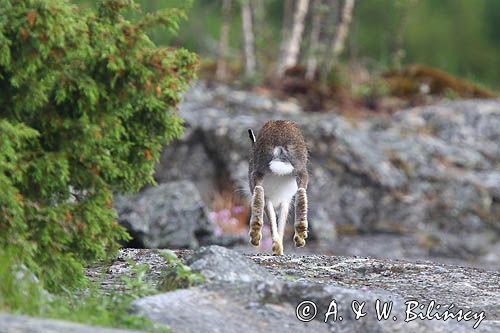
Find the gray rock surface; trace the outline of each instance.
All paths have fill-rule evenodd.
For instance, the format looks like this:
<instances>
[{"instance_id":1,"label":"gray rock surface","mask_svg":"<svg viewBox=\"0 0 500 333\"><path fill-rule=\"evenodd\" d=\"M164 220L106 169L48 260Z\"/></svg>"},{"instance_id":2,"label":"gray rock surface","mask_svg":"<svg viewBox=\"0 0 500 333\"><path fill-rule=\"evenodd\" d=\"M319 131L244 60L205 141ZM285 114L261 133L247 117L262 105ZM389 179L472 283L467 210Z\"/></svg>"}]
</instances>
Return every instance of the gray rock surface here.
<instances>
[{"instance_id":1,"label":"gray rock surface","mask_svg":"<svg viewBox=\"0 0 500 333\"><path fill-rule=\"evenodd\" d=\"M86 325L78 324L60 320L36 318L32 317L16 315L4 314L0 314L0 333L60 333L64 332L81 333L140 333L140 331L125 330L119 329L112 329Z\"/></svg>"},{"instance_id":2,"label":"gray rock surface","mask_svg":"<svg viewBox=\"0 0 500 333\"><path fill-rule=\"evenodd\" d=\"M207 282L201 286L140 298L133 303L134 311L143 314L155 322L167 325L175 332L261 332L266 331L287 332L291 331L304 332L471 332L476 319L468 321L416 320L405 322L406 301L414 300L426 306L433 300L444 308L454 303L454 310L472 311L478 315L484 310L484 318L475 332L499 332L500 325L500 272L426 262L413 262L365 258L312 255L302 256L291 255L278 257L267 255L245 255L217 246L210 246L193 252L188 250L175 251L178 257L189 265L193 271L207 274ZM120 254L135 259L140 263L151 263L150 272L160 272L166 265L165 260L150 260L158 256L159 250L146 250L124 249ZM306 300L316 303L317 313L315 319L307 323L300 322L296 316L296 306ZM393 309L388 320L377 320L375 306L377 298L382 302L392 302ZM366 316L356 320L350 306L354 300L365 303L364 309ZM332 299L336 301L339 316L336 322L331 315L327 324L323 321ZM129 273L125 268L119 271L108 270L104 280L112 281ZM161 280L161 273L155 277Z\"/></svg>"},{"instance_id":3,"label":"gray rock surface","mask_svg":"<svg viewBox=\"0 0 500 333\"><path fill-rule=\"evenodd\" d=\"M293 279L298 282L308 283L312 282L330 285L334 285L365 290L382 290L391 294L395 294L405 299L414 299L424 303L434 300L441 304L451 304L476 311L486 311L488 316L489 320L500 320L500 272L453 265L444 265L426 261L418 262L409 262L398 260L376 260L369 258L356 257L352 258L329 256L310 256L296 257L288 256L278 257L263 255L257 255L251 257L256 263L267 268L274 275L283 280Z\"/></svg>"},{"instance_id":4,"label":"gray rock surface","mask_svg":"<svg viewBox=\"0 0 500 333\"><path fill-rule=\"evenodd\" d=\"M327 332L326 327L317 322L302 324L293 317L294 309L291 305L267 304L260 305L257 298L252 304L248 299L231 295L236 292L230 287L226 288L219 287L185 289L140 299L134 303L135 309L153 321L166 325L176 332L225 332L229 333L238 332L264 332L268 331L279 332L288 332L292 331L299 332L311 331L318 332ZM241 285L241 288L250 288L246 285Z\"/></svg>"},{"instance_id":5,"label":"gray rock surface","mask_svg":"<svg viewBox=\"0 0 500 333\"><path fill-rule=\"evenodd\" d=\"M135 195L129 197L117 196L115 200L115 207L119 215L120 223L125 226L133 238L135 246L150 248L165 248L169 247L180 248L195 248L212 235L212 227L205 206L195 185L188 181L178 181L158 185L154 187L150 187Z\"/></svg>"},{"instance_id":6,"label":"gray rock surface","mask_svg":"<svg viewBox=\"0 0 500 333\"><path fill-rule=\"evenodd\" d=\"M157 167L156 179L160 182L186 178L193 179L205 198L216 189L217 184L231 182L233 186L247 188L247 159L250 145L246 132L249 127L258 130L268 119L290 119L296 121L302 129L310 150L310 224L312 235L329 244L335 239L335 229L341 234L356 232L367 233L394 233L411 236L428 255L471 260L491 254L490 250L500 238L500 120L500 100L476 100L449 102L438 105L405 110L387 118L353 119L329 113L286 112L276 101L255 94L232 90L224 86L207 87L199 82L186 95L180 107L180 114L186 121L187 130L183 139L165 149L161 163ZM177 159L174 164L170 163L174 155Z\"/></svg>"},{"instance_id":7,"label":"gray rock surface","mask_svg":"<svg viewBox=\"0 0 500 333\"><path fill-rule=\"evenodd\" d=\"M254 265L251 260L241 255L237 254L233 251L219 246L202 247L187 259L187 264L196 272L200 273L210 280L229 282L251 282L266 281L273 278L266 270Z\"/></svg>"}]
</instances>

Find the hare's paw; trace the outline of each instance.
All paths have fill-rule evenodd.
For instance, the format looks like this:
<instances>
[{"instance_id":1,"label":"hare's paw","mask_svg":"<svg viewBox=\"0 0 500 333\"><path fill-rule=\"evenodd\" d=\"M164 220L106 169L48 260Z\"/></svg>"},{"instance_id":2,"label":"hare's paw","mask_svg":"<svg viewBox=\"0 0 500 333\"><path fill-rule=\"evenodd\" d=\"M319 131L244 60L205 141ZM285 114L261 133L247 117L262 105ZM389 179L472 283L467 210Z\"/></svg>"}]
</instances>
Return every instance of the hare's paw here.
<instances>
[{"instance_id":1,"label":"hare's paw","mask_svg":"<svg viewBox=\"0 0 500 333\"><path fill-rule=\"evenodd\" d=\"M298 247L304 247L306 242L304 238L297 234L295 234L294 237L295 246Z\"/></svg>"},{"instance_id":2,"label":"hare's paw","mask_svg":"<svg viewBox=\"0 0 500 333\"><path fill-rule=\"evenodd\" d=\"M256 247L260 245L260 240L262 239L262 235L259 231L258 233L250 233L250 242L253 246L257 246Z\"/></svg>"},{"instance_id":3,"label":"hare's paw","mask_svg":"<svg viewBox=\"0 0 500 333\"><path fill-rule=\"evenodd\" d=\"M250 236L250 243L255 246L259 246L260 242L262 238L262 234L261 230L263 225L263 217L261 216L252 216L250 223L249 238Z\"/></svg>"},{"instance_id":4,"label":"hare's paw","mask_svg":"<svg viewBox=\"0 0 500 333\"><path fill-rule=\"evenodd\" d=\"M282 242L278 240L274 240L272 245L272 249L273 255L283 255L283 246Z\"/></svg>"}]
</instances>

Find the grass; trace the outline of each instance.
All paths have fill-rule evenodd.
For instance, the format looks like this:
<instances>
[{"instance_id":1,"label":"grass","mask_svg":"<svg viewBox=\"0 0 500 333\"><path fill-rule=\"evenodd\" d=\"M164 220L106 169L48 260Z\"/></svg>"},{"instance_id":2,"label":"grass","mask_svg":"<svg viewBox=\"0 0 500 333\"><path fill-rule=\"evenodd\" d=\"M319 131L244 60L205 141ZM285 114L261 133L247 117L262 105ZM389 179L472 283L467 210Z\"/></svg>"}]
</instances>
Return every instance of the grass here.
<instances>
[{"instance_id":1,"label":"grass","mask_svg":"<svg viewBox=\"0 0 500 333\"><path fill-rule=\"evenodd\" d=\"M134 278L124 279L126 289L119 292L114 290L106 294L100 290L99 283L89 281L87 287L83 290L65 290L55 295L47 293L43 288L43 282L17 262L11 252L1 250L0 255L0 304L0 312L4 312L48 318L62 319L92 325L120 328L144 330L150 332L170 332L166 327L155 324L142 316L135 315L130 313L130 304L134 299L158 292L149 286L143 279L148 265L134 265Z\"/></svg>"},{"instance_id":2,"label":"grass","mask_svg":"<svg viewBox=\"0 0 500 333\"><path fill-rule=\"evenodd\" d=\"M159 287L162 291L170 291L181 288L188 288L194 286L199 285L205 282L205 277L199 273L193 272L190 267L182 263L177 257L173 251L169 250L162 250L161 253L162 257L167 261L169 267L162 272L161 277L161 281Z\"/></svg>"}]
</instances>

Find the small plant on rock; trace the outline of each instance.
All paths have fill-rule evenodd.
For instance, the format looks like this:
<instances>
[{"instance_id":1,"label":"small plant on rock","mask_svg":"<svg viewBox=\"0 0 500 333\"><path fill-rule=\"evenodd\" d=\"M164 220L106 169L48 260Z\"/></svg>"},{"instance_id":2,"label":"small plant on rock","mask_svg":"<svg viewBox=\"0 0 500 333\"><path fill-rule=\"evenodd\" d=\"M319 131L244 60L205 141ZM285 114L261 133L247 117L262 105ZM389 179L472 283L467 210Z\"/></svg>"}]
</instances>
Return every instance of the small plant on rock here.
<instances>
[{"instance_id":1,"label":"small plant on rock","mask_svg":"<svg viewBox=\"0 0 500 333\"><path fill-rule=\"evenodd\" d=\"M162 250L161 255L167 261L168 265L162 272L161 281L158 288L165 291L169 291L177 289L187 288L205 283L205 277L199 273L193 272L190 267L181 262L173 251L169 250Z\"/></svg>"}]
</instances>

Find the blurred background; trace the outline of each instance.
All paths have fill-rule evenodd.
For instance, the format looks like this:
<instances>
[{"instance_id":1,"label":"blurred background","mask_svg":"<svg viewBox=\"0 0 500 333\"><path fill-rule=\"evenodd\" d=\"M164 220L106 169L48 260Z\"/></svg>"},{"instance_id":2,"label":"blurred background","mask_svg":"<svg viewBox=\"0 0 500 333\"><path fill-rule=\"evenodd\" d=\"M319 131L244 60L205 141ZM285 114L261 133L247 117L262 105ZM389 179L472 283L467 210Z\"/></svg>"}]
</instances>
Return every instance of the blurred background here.
<instances>
[{"instance_id":1,"label":"blurred background","mask_svg":"<svg viewBox=\"0 0 500 333\"><path fill-rule=\"evenodd\" d=\"M177 34L162 30L151 30L151 38L159 44L187 48L200 56L199 80L185 96L179 114L187 121L184 139L166 147L156 173L156 181L168 187L171 182L188 181L199 191L208 212L204 226L195 227L195 237L184 242L165 239L149 244L134 227L130 215L120 217L135 238L131 245L141 247L194 247L207 242L234 246L247 252L252 250L246 243L248 216L246 175L249 144L245 133L248 126L258 130L265 121L274 118L294 119L304 130L311 152L311 244L302 251L401 258L417 258L485 264L498 263L499 182L498 114L490 111L500 88L500 2L487 0L388 0L366 1L342 0L205 0L201 1L143 0L138 2L145 13L168 7L188 8L186 21L181 24ZM259 251L270 249L268 233ZM454 102L440 109L432 109L432 105ZM83 6L95 6L96 1L82 1ZM425 107L409 112L400 112L411 107ZM295 251L290 241L285 251ZM175 188L192 188L178 183Z\"/></svg>"},{"instance_id":2,"label":"blurred background","mask_svg":"<svg viewBox=\"0 0 500 333\"><path fill-rule=\"evenodd\" d=\"M448 73L494 89L500 88L500 2L488 0L446 0L442 1L422 0L377 0L373 1L356 1L351 11L352 19L345 36L344 49L340 56L341 61L353 66L360 66L372 73L416 63L438 68ZM184 47L198 53L206 67L218 60L222 27L227 23L228 35L226 57L236 78L244 72L245 48L243 15L246 6L250 6L254 49L256 60L255 75L261 79L268 78L275 68L283 38L293 27L294 5L301 1L255 0L246 1L234 0L194 0L190 1L174 0L139 0L142 10L148 12L168 7L190 7L187 20L181 27L177 36L158 30L150 33L156 43ZM331 54L330 45L335 39L337 28L342 20L343 0L313 0L307 2L307 11L303 18L304 31L299 41L300 51L296 64L306 66L310 53L314 53L321 64ZM94 6L97 1L79 0L83 4ZM224 14L224 3L228 8Z\"/></svg>"},{"instance_id":3,"label":"blurred background","mask_svg":"<svg viewBox=\"0 0 500 333\"><path fill-rule=\"evenodd\" d=\"M188 250L214 244L248 254L263 253L253 259L282 273L288 282L297 279L294 270L312 279L331 277L332 286L362 285L361 294L374 287L428 297L448 294L446 279L462 281L445 302L495 312L496 272L460 269L469 266L500 270L500 0L63 0L0 0L0 282L0 323L4 312L66 319L104 326L158 330L129 308L133 300L165 290L194 286L204 279L184 263ZM257 132L268 120L287 119L296 122L304 134L309 154L308 214L309 234L305 248L294 248L293 216L290 212L284 239L284 254L310 255L271 259L271 234L266 220L258 248L248 244L249 205L248 160L251 147L247 129ZM245 312L255 310L269 318L285 318L283 307L257 307L253 293L231 277L245 293L231 312L240 311L249 296ZM226 249L216 248L201 254L215 257L216 275L226 270ZM377 263L355 257L407 259L410 264ZM413 262L422 260L459 265L449 269L433 265L411 267ZM271 300L292 301L259 289L256 294ZM401 277L418 275L418 279L400 288ZM184 316L183 295L172 298ZM205 298L210 289L192 288L202 293L192 303ZM292 290L270 283L268 290ZM318 270L303 270L309 260ZM129 248L161 249L165 251L134 250ZM213 306L204 317L213 317Z\"/></svg>"}]
</instances>

